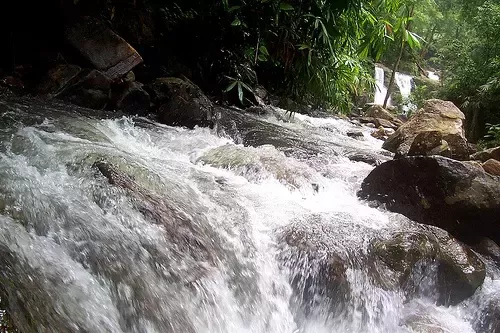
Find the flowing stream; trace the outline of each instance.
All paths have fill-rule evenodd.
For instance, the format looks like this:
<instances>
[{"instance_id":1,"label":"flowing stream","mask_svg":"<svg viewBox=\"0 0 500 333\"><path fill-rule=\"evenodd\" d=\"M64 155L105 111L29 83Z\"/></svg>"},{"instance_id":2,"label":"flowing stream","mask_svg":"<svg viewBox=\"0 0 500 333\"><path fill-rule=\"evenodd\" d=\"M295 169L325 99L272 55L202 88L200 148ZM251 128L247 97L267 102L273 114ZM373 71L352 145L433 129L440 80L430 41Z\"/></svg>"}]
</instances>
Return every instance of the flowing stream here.
<instances>
[{"instance_id":1,"label":"flowing stream","mask_svg":"<svg viewBox=\"0 0 500 333\"><path fill-rule=\"evenodd\" d=\"M371 137L368 130L344 120L297 115L288 121L285 114L279 110L259 122L308 141L318 150L308 155L289 138L272 137L274 145L246 146L231 127L186 129L164 126L142 118L119 117L114 119L95 116L75 107L27 101L17 103L0 101L0 293L18 327L25 332L84 332L291 333L474 332L472 323L475 313L490 295L500 291L499 273L490 268L485 284L471 299L454 306L438 306L431 294L406 298L401 288L383 288L369 277L369 266L365 258L372 241L398 231L418 230L419 226L403 217L369 205L355 197L361 182L373 168L370 164L348 160L352 151L371 151L384 159L380 141ZM308 239L301 246L316 247L320 258L333 251L346 262L345 280L334 297L320 291L325 271L292 243L297 234ZM353 130L359 134L356 140L345 135Z\"/></svg>"}]
</instances>

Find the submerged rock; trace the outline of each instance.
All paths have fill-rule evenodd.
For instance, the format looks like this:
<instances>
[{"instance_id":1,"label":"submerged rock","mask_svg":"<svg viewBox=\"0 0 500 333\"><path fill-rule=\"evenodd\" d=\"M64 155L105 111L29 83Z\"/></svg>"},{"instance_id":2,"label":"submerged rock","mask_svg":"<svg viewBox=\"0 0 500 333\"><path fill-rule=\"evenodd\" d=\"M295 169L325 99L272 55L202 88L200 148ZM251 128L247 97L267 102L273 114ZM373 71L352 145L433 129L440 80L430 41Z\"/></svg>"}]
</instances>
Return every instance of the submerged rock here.
<instances>
[{"instance_id":1,"label":"submerged rock","mask_svg":"<svg viewBox=\"0 0 500 333\"><path fill-rule=\"evenodd\" d=\"M341 311L348 301L350 294L346 273L346 259L342 254L340 249L336 247L334 239L329 238L325 230L328 226L321 226L321 218L312 216L312 221L308 221L309 225L295 224L290 225L281 230L278 242L281 248L279 259L289 271L291 283L295 293L296 301L306 313L318 302L329 304L331 312Z\"/></svg>"},{"instance_id":2,"label":"submerged rock","mask_svg":"<svg viewBox=\"0 0 500 333\"><path fill-rule=\"evenodd\" d=\"M400 286L405 290L407 296L414 296L415 293L434 298L441 304L447 305L456 304L473 295L475 291L483 282L486 274L485 266L481 259L465 245L450 236L447 232L437 228L431 227L420 231L396 233L387 239L376 241L372 244L370 252L374 255L376 262L380 262L375 267L387 267L395 273L391 277L396 281L381 281L386 284ZM390 279L391 275L384 275Z\"/></svg>"},{"instance_id":3,"label":"submerged rock","mask_svg":"<svg viewBox=\"0 0 500 333\"><path fill-rule=\"evenodd\" d=\"M420 223L435 225L448 231L455 236L467 242L484 236L489 237L496 241L500 241L500 232L498 216L500 216L500 185L499 178L485 173L481 168L472 164L459 162L443 157L408 157L387 162L375 168L363 182L358 194L362 199L374 200L384 203L389 210L402 214Z\"/></svg>"},{"instance_id":4,"label":"submerged rock","mask_svg":"<svg viewBox=\"0 0 500 333\"><path fill-rule=\"evenodd\" d=\"M201 90L201 89L192 83L178 78L169 77L165 78L159 78L152 82L148 87L155 102L160 105L157 112L160 122L169 125L176 125L185 126L191 128L195 126L212 126L214 118L214 105Z\"/></svg>"},{"instance_id":5,"label":"submerged rock","mask_svg":"<svg viewBox=\"0 0 500 333\"><path fill-rule=\"evenodd\" d=\"M483 300L485 303L479 304L479 308L473 320L474 329L478 333L500 333L500 296L498 293L493 295L489 295L488 300Z\"/></svg>"},{"instance_id":6,"label":"submerged rock","mask_svg":"<svg viewBox=\"0 0 500 333\"><path fill-rule=\"evenodd\" d=\"M444 154L458 160L469 160L470 150L462 127L465 116L452 102L433 99L426 101L423 108L417 111L411 119L403 125L391 136L384 143L383 148L388 150L394 153L398 156L417 155L439 155ZM438 148L446 142L447 149L442 150Z\"/></svg>"}]
</instances>

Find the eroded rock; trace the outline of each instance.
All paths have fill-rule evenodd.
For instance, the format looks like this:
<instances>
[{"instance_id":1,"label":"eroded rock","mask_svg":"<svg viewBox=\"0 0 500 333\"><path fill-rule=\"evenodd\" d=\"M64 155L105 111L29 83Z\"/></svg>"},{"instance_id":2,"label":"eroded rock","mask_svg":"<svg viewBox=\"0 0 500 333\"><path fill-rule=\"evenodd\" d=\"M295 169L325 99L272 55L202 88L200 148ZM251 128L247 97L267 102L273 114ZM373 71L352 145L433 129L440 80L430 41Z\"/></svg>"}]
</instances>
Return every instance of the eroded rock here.
<instances>
[{"instance_id":1,"label":"eroded rock","mask_svg":"<svg viewBox=\"0 0 500 333\"><path fill-rule=\"evenodd\" d=\"M143 115L147 112L150 107L151 99L149 94L143 89L143 86L140 82L129 81L125 82L114 89L112 98L114 107L127 113L137 115Z\"/></svg>"}]
</instances>

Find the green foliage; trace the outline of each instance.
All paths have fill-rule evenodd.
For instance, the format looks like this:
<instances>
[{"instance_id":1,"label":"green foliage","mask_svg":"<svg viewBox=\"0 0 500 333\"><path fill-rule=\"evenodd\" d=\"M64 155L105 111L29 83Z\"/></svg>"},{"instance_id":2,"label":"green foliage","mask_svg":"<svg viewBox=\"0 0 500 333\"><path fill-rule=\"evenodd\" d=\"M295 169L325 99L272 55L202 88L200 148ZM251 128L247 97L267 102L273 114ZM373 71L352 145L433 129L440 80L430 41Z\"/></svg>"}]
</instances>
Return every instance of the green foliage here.
<instances>
[{"instance_id":1,"label":"green foliage","mask_svg":"<svg viewBox=\"0 0 500 333\"><path fill-rule=\"evenodd\" d=\"M387 49L388 41L394 40L394 33L402 29L397 23L398 11L403 0L344 0L340 1L326 0L188 0L176 3L165 0L153 0L158 21L157 25L165 44L156 46L161 58L176 58L183 66L193 69L191 79L216 96L221 92L229 96L238 90L238 101L243 102L248 87L260 84L277 94L290 97L305 104L325 107L343 112L351 111L353 98L373 89L371 57L379 58ZM418 36L408 33L406 39L413 45L419 44Z\"/></svg>"}]
</instances>

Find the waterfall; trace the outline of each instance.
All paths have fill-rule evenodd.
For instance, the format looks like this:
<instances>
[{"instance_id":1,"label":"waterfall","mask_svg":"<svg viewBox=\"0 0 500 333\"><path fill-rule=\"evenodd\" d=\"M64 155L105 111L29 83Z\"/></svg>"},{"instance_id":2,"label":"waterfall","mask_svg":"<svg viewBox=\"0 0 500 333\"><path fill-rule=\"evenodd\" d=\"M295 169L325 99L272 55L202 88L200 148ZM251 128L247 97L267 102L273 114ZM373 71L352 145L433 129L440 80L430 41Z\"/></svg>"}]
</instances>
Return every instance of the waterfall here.
<instances>
[{"instance_id":1,"label":"waterfall","mask_svg":"<svg viewBox=\"0 0 500 333\"><path fill-rule=\"evenodd\" d=\"M397 72L396 73L395 78L395 82L398 87L403 99L407 99L410 96L412 88L412 82L413 80L411 76Z\"/></svg>"},{"instance_id":2,"label":"waterfall","mask_svg":"<svg viewBox=\"0 0 500 333\"><path fill-rule=\"evenodd\" d=\"M376 104L383 105L387 92L387 88L384 81L385 79L385 74L383 68L376 66L375 69L375 79L376 83L375 90L375 94L374 103ZM389 97L388 105L391 105L391 101Z\"/></svg>"},{"instance_id":3,"label":"waterfall","mask_svg":"<svg viewBox=\"0 0 500 333\"><path fill-rule=\"evenodd\" d=\"M471 319L492 293L500 291L500 273L492 271L487 287L478 290L473 298L457 305L441 306L434 300L433 274L404 278L417 280L419 288L430 293L410 294L398 284L389 264L371 259L373 245L397 233L419 234L427 229L403 217L369 205L354 195L373 166L362 162L355 162L353 156L368 155L380 160L388 159L379 141L370 136L370 130L345 120L331 118L319 119L298 114L286 123L284 110L277 109L264 119L224 109L216 129L197 128L193 130L165 126L143 118L122 117L104 118L75 107L27 100L17 103L0 101L0 294L17 326L24 332L213 333L321 333L341 332L362 333L474 332ZM345 135L351 131L358 131L362 137L356 140Z\"/></svg>"},{"instance_id":4,"label":"waterfall","mask_svg":"<svg viewBox=\"0 0 500 333\"><path fill-rule=\"evenodd\" d=\"M440 81L440 77L434 72L432 71L428 71L428 78L435 81Z\"/></svg>"}]
</instances>

